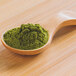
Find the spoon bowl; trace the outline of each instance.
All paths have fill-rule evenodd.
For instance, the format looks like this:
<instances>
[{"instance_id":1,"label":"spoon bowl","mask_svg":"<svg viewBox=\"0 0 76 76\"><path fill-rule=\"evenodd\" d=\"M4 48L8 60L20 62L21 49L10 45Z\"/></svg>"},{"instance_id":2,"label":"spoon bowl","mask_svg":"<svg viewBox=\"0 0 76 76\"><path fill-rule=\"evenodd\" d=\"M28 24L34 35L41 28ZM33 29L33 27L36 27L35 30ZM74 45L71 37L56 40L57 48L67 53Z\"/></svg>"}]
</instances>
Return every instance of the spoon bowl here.
<instances>
[{"instance_id":1,"label":"spoon bowl","mask_svg":"<svg viewBox=\"0 0 76 76\"><path fill-rule=\"evenodd\" d=\"M76 25L76 16L74 12L68 11L64 11L62 12L61 12L53 16L53 18L52 18L46 22L48 23L46 24L50 24L47 26L50 28L47 29L49 34L49 38L47 43L43 46L37 49L31 50L24 50L13 48L6 44L4 40L3 41L3 36L5 32L2 34L1 41L4 46L11 51L13 51L15 53L23 55L33 55L38 54L42 52L47 49L50 45L51 41L52 41L53 37L58 30L63 27L72 25ZM52 19L52 23L50 20ZM51 25L51 26L50 27L50 25Z\"/></svg>"},{"instance_id":2,"label":"spoon bowl","mask_svg":"<svg viewBox=\"0 0 76 76\"><path fill-rule=\"evenodd\" d=\"M47 49L49 47L47 45L51 44L49 42L49 39L48 41L45 45L40 48L31 50L23 50L14 48L6 44L4 40L3 41L3 37L4 33L1 38L1 41L4 46L9 50L14 52L15 53L23 55L33 55L38 54ZM47 47L46 48L46 46L47 46Z\"/></svg>"}]
</instances>

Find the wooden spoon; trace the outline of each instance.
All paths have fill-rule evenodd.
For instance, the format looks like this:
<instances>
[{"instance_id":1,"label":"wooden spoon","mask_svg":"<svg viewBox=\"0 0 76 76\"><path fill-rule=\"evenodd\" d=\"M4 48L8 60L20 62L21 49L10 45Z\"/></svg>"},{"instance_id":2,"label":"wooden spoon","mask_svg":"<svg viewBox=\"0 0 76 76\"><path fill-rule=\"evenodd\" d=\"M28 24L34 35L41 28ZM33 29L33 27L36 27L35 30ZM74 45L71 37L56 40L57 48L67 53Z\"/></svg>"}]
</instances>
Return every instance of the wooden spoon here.
<instances>
[{"instance_id":1,"label":"wooden spoon","mask_svg":"<svg viewBox=\"0 0 76 76\"><path fill-rule=\"evenodd\" d=\"M40 48L32 50L24 50L13 48L9 46L4 42L3 37L4 34L2 34L2 36L1 40L4 46L8 49L14 52L15 53L17 53L23 55L33 55L38 54L45 50L49 47L49 45L51 42L53 38L53 37L58 30L63 27L72 25L76 25L76 16L74 12L70 11L65 11L61 12L53 16L53 18L47 21L48 27L50 28L47 28L49 35L49 39L47 43L43 46ZM51 23L51 21L52 21L52 22ZM45 29L45 26L44 27Z\"/></svg>"}]
</instances>

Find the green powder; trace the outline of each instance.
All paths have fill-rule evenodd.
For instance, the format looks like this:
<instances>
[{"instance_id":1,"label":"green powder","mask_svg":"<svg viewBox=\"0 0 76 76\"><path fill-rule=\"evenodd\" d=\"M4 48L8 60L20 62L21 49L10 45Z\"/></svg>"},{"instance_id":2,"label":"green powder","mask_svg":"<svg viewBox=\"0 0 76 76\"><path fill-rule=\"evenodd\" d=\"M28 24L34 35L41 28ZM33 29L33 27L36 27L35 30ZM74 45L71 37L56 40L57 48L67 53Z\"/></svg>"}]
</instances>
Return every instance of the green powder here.
<instances>
[{"instance_id":1,"label":"green powder","mask_svg":"<svg viewBox=\"0 0 76 76\"><path fill-rule=\"evenodd\" d=\"M19 27L15 28L8 31L4 34L4 40L6 44L14 48L25 50L27 50L36 49L41 47L47 43L48 39L48 32L38 24L33 25L35 24L23 24Z\"/></svg>"}]
</instances>

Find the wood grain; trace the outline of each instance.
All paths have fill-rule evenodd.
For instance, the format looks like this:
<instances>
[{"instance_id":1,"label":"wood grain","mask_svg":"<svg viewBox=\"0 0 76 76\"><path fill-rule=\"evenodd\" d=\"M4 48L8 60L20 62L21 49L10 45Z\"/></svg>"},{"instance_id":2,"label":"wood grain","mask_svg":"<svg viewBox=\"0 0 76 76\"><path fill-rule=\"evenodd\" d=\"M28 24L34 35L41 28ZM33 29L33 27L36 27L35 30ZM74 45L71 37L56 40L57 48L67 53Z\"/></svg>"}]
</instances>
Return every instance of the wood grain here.
<instances>
[{"instance_id":1,"label":"wood grain","mask_svg":"<svg viewBox=\"0 0 76 76\"><path fill-rule=\"evenodd\" d=\"M38 55L34 56L23 56L15 54L11 52L4 47L0 41L0 76L52 76L76 76L76 28L74 25L73 27L69 27L62 29L56 34L52 43L48 49L42 53ZM76 7L76 0L43 0L29 0L31 1L25 0L7 0L7 2L4 1L6 0L1 1L2 4L0 6L0 36L5 30L9 30L7 29L15 27L18 26L20 26L20 24L25 23L31 22L32 23L39 23L43 25L44 27L44 20L45 22L51 17L52 19L52 16L60 11L67 9L72 10ZM1 40L1 36L0 38Z\"/></svg>"}]
</instances>

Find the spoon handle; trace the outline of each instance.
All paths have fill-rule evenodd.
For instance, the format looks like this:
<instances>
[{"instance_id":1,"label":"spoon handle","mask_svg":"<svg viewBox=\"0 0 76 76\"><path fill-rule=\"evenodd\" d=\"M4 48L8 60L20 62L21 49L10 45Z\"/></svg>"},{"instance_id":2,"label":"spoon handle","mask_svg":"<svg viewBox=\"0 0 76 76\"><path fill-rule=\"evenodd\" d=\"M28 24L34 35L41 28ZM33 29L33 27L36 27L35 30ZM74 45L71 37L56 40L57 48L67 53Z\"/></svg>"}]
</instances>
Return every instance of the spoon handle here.
<instances>
[{"instance_id":1,"label":"spoon handle","mask_svg":"<svg viewBox=\"0 0 76 76\"><path fill-rule=\"evenodd\" d=\"M49 28L50 31L49 32L50 32L50 35L53 36L61 28L66 26L76 25L76 15L75 12L69 11L67 9L66 11L63 11L55 15L54 15L54 17L52 18L52 23L51 23L52 25L51 25L52 27L51 31L50 28ZM49 27L50 27L50 26Z\"/></svg>"},{"instance_id":2,"label":"spoon handle","mask_svg":"<svg viewBox=\"0 0 76 76\"><path fill-rule=\"evenodd\" d=\"M68 11L60 12L58 15L58 16L61 20L62 18L62 21L59 26L61 27L73 25L76 25L76 16L75 12L70 11L66 10Z\"/></svg>"}]
</instances>

